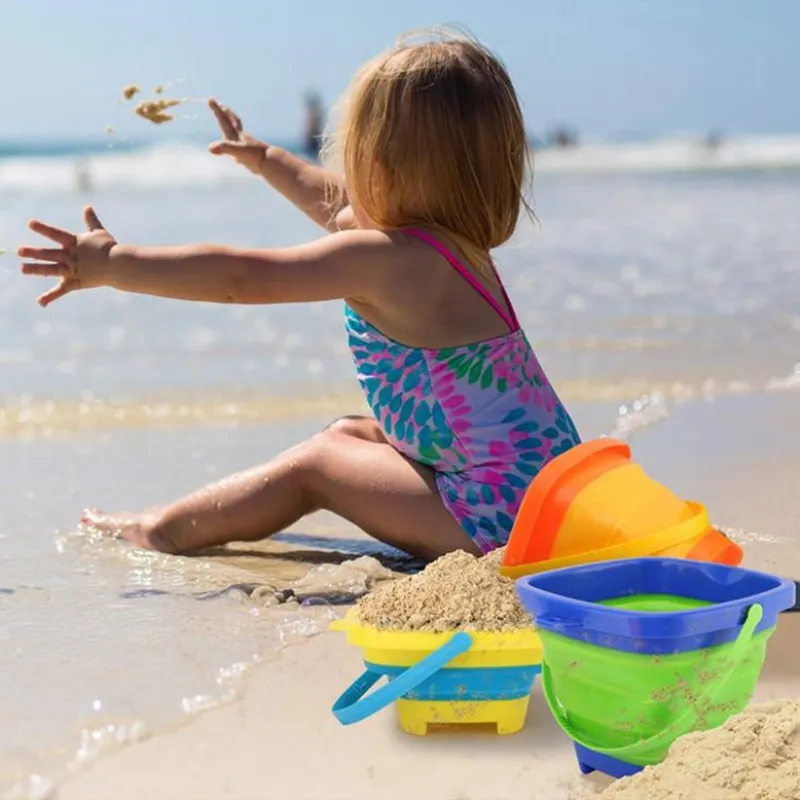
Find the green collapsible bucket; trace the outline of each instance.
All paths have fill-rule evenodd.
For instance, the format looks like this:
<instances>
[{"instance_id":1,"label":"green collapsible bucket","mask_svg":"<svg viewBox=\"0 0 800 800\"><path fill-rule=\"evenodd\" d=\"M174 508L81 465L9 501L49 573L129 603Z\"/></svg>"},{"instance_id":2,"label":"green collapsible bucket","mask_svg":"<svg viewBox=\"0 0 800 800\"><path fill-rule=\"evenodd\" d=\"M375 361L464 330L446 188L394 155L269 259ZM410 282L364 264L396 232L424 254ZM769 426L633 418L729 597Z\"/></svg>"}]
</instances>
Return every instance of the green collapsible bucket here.
<instances>
[{"instance_id":1,"label":"green collapsible bucket","mask_svg":"<svg viewBox=\"0 0 800 800\"><path fill-rule=\"evenodd\" d=\"M704 650L665 655L636 654L607 649L538 630L548 658L542 672L543 689L552 712L561 726L575 742L587 748L630 764L641 766L656 764L662 761L674 739L693 730L714 728L722 724L732 715L744 709L749 701L765 659L767 642L773 630L753 636L753 631L761 618L761 606L753 606L742 634L735 642Z\"/></svg>"},{"instance_id":2,"label":"green collapsible bucket","mask_svg":"<svg viewBox=\"0 0 800 800\"><path fill-rule=\"evenodd\" d=\"M543 647L542 687L552 714L575 744L581 770L600 769L617 777L660 762L675 739L692 731L714 728L745 708L752 695L766 656L766 645L777 624L778 613L794 603L795 588L792 582L735 567L674 559L645 558L580 566L524 578L516 584L522 601L534 615Z\"/></svg>"}]
</instances>

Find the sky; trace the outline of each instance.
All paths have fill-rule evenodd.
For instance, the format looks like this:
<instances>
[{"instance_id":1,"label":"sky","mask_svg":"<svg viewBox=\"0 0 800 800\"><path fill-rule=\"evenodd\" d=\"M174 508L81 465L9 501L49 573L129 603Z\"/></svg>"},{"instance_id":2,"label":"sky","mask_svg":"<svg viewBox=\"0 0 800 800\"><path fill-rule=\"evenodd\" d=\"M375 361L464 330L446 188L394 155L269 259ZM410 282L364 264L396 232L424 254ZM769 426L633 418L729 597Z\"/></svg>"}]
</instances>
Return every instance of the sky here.
<instances>
[{"instance_id":1,"label":"sky","mask_svg":"<svg viewBox=\"0 0 800 800\"><path fill-rule=\"evenodd\" d=\"M800 0L441 0L131 0L0 0L0 28L4 32L0 58L0 140L101 138L108 124L133 137L212 137L214 123L201 103L185 105L184 118L158 129L132 115L130 107L118 104L121 86L134 82L146 88L181 80L168 91L197 98L214 95L238 111L252 133L277 140L297 136L303 125L303 92L314 86L329 105L344 89L360 63L387 47L405 30L454 23L464 26L502 56L518 89L529 128L535 135L564 122L588 139L719 130L726 133L800 133L800 106L797 83L800 73Z\"/></svg>"}]
</instances>

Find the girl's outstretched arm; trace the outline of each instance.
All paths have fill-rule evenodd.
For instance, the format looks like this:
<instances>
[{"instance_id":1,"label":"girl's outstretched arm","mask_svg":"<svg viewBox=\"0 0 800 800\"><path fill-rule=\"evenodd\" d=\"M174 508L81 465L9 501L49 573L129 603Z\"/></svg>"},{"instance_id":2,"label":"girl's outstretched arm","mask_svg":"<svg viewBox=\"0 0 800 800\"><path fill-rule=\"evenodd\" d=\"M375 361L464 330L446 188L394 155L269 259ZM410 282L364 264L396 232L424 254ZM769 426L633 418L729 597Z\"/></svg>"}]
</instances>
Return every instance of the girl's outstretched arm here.
<instances>
[{"instance_id":1,"label":"girl's outstretched arm","mask_svg":"<svg viewBox=\"0 0 800 800\"><path fill-rule=\"evenodd\" d=\"M380 273L380 260L387 256L388 237L374 231L353 231L338 233L302 246L270 250L252 250L214 245L193 245L173 247L142 247L117 244L109 252L108 286L123 291L178 299L217 303L266 304L318 301L347 297L363 298L370 294L374 280L373 267Z\"/></svg>"},{"instance_id":2,"label":"girl's outstretched arm","mask_svg":"<svg viewBox=\"0 0 800 800\"><path fill-rule=\"evenodd\" d=\"M22 266L24 274L59 278L58 285L40 297L39 302L44 306L74 290L105 286L128 292L178 299L217 303L266 304L318 301L347 297L369 302L385 292L395 271L396 245L390 236L382 232L361 230L341 232L302 246L271 250L252 250L213 245L194 245L174 247L141 247L119 244L102 225L92 209L87 207L84 213L88 233L76 234L36 221L30 223L31 230L52 240L58 247L21 247L17 253L23 258L34 260Z\"/></svg>"},{"instance_id":3,"label":"girl's outstretched arm","mask_svg":"<svg viewBox=\"0 0 800 800\"><path fill-rule=\"evenodd\" d=\"M312 164L282 148L265 143L251 136L244 131L241 119L232 111L211 98L209 105L219 125L223 138L211 144L208 150L215 155L227 155L252 172L262 178L315 222L332 233L346 226L340 220L337 226L337 216L347 203L341 179L317 165Z\"/></svg>"}]
</instances>

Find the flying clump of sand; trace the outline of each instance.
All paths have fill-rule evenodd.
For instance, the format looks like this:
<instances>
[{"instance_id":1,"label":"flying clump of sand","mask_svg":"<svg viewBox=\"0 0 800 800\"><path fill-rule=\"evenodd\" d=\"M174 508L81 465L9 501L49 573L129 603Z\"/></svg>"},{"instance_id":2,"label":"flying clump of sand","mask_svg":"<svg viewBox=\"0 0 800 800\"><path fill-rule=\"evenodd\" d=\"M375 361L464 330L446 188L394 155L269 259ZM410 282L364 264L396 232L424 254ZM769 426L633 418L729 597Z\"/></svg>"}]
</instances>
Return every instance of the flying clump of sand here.
<instances>
[{"instance_id":1,"label":"flying clump of sand","mask_svg":"<svg viewBox=\"0 0 800 800\"><path fill-rule=\"evenodd\" d=\"M181 104L182 100L159 97L152 100L143 100L135 106L134 111L137 115L155 124L161 124L172 121L175 117L167 111ZM122 88L122 95L123 101L129 101L142 92L141 88L136 84L131 84ZM163 86L159 85L153 89L154 94L159 95L163 94Z\"/></svg>"},{"instance_id":2,"label":"flying clump of sand","mask_svg":"<svg viewBox=\"0 0 800 800\"><path fill-rule=\"evenodd\" d=\"M596 800L714 800L798 800L800 796L800 698L753 705L718 728L686 735L674 743L666 759L660 765L648 768L635 776L614 783L599 795Z\"/></svg>"},{"instance_id":3,"label":"flying clump of sand","mask_svg":"<svg viewBox=\"0 0 800 800\"><path fill-rule=\"evenodd\" d=\"M497 632L519 629L532 625L532 618L517 599L514 582L498 573L499 556L479 558L462 551L445 555L427 566L424 571L388 584L359 601L359 618L362 623L383 629L441 632L458 629Z\"/></svg>"}]
</instances>

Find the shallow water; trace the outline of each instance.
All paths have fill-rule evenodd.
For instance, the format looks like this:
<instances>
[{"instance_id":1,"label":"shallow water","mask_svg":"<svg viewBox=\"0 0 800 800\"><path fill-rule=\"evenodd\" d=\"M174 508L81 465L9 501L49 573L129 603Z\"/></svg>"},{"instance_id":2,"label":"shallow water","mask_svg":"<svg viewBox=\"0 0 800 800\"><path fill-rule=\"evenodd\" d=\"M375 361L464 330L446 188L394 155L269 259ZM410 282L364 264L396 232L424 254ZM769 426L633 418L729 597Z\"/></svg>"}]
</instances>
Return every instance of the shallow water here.
<instances>
[{"instance_id":1,"label":"shallow water","mask_svg":"<svg viewBox=\"0 0 800 800\"><path fill-rule=\"evenodd\" d=\"M551 375L573 399L602 396L629 397L633 389L657 385L669 393L754 387L788 376L796 363L800 336L800 273L796 219L800 195L799 172L705 175L542 177L536 188L540 228L526 224L497 256L522 320ZM38 409L42 403L118 398L168 399L173 406L194 405L188 398L256 398L265 414L278 398L312 397L324 384L328 394L354 391L355 385L343 335L340 303L271 307L220 307L170 302L98 290L65 300L43 313L30 302L43 288L41 281L18 279L14 257L7 254L0 263L0 361L4 376L2 395ZM294 244L317 235L315 227L254 181L208 188L100 191L91 197L107 226L123 240L173 243L202 239L258 246ZM35 214L56 224L75 227L80 221L80 199L65 193L31 193L5 198L0 218L0 243L12 250L16 243L34 238L23 229L25 219ZM224 402L211 415L225 419Z\"/></svg>"},{"instance_id":2,"label":"shallow water","mask_svg":"<svg viewBox=\"0 0 800 800\"><path fill-rule=\"evenodd\" d=\"M6 593L0 599L4 621L1 696L6 722L0 735L0 792L7 797L45 796L64 774L123 743L179 725L187 717L236 697L246 672L255 662L274 655L286 645L324 630L331 613L319 608L264 607L241 591L202 602L187 589L187 583L207 587L222 581L221 567L196 562L164 564L162 557L138 552L111 553L107 545L62 541L52 553L38 553L33 559L13 558L13 570L5 572ZM20 575L29 575L30 582L13 582Z\"/></svg>"},{"instance_id":3,"label":"shallow water","mask_svg":"<svg viewBox=\"0 0 800 800\"><path fill-rule=\"evenodd\" d=\"M108 507L161 501L265 456L307 433L307 423L243 434L231 428L127 430L4 442L0 471L4 492L0 497L0 611L5 621L0 636L0 703L9 724L0 728L0 797L45 796L64 773L129 740L177 726L193 714L234 697L252 663L275 656L282 647L323 631L337 612L336 604L360 594L392 570L412 570L417 562L363 540L331 540L331 519L311 518L302 532L287 535L265 548L242 546L189 559L135 550L123 543L75 531L72 521L90 496ZM353 559L368 553L381 559L386 568L376 560L351 567Z\"/></svg>"},{"instance_id":4,"label":"shallow water","mask_svg":"<svg viewBox=\"0 0 800 800\"><path fill-rule=\"evenodd\" d=\"M68 298L43 313L32 301L43 285L17 276L13 256L0 258L0 448L4 493L0 500L2 642L0 700L7 721L0 734L0 796L42 795L71 766L120 741L177 725L189 714L232 696L248 664L276 653L284 643L322 630L332 608L269 606L253 586L286 588L314 566L318 579L307 581L310 593L334 595L342 579L353 589L360 577L336 572L343 555L330 555L330 543L288 538L267 552L245 548L226 556L184 560L133 551L119 543L73 535L74 521L83 506L136 507L162 502L211 479L256 462L361 403L344 343L340 304L241 309L176 303L95 291ZM800 382L800 229L800 172L541 176L536 191L540 228L526 224L497 257L528 334L587 436L608 433L629 437L658 424L668 431L675 404L689 397L789 391ZM108 181L91 198L108 227L124 240L171 243L201 239L257 246L292 244L316 235L314 227L256 182L208 182L190 186ZM12 249L26 237L23 220L34 215L65 227L78 224L82 199L65 191L20 184L0 192L0 248ZM326 536L338 531L332 519L312 519L299 533Z\"/></svg>"}]
</instances>

